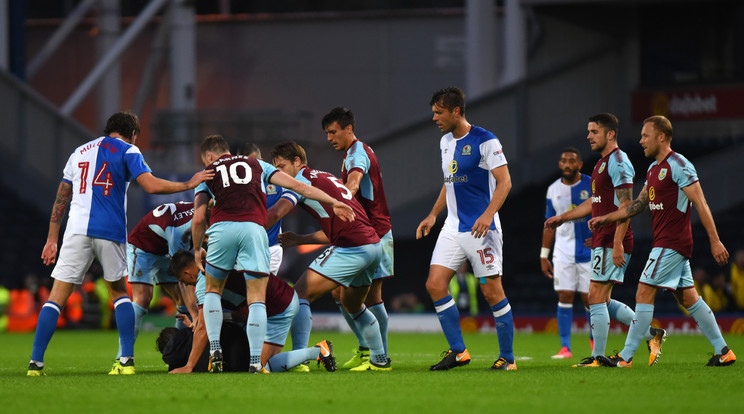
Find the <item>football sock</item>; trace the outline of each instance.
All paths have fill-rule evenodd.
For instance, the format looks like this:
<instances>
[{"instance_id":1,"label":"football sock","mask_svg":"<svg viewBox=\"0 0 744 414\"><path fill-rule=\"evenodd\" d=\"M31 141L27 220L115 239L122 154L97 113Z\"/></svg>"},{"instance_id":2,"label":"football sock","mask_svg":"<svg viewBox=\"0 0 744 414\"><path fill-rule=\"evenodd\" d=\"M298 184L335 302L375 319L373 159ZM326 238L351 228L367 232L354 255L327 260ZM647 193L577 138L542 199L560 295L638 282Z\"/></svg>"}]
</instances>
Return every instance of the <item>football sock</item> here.
<instances>
[{"instance_id":1,"label":"football sock","mask_svg":"<svg viewBox=\"0 0 744 414\"><path fill-rule=\"evenodd\" d=\"M343 305L341 301L336 301L336 303L347 324L355 335L361 348L368 348L368 347L364 338L353 319Z\"/></svg>"},{"instance_id":2,"label":"football sock","mask_svg":"<svg viewBox=\"0 0 744 414\"><path fill-rule=\"evenodd\" d=\"M248 338L250 350L250 361L251 365L261 363L261 354L265 338L267 321L266 307L264 302L254 302L249 305L249 313L246 326L246 333Z\"/></svg>"},{"instance_id":3,"label":"football sock","mask_svg":"<svg viewBox=\"0 0 744 414\"><path fill-rule=\"evenodd\" d=\"M491 306L495 322L500 350L499 357L504 358L508 363L514 363L513 346L514 326L513 321L513 317L510 304L506 298L495 305Z\"/></svg>"},{"instance_id":4,"label":"football sock","mask_svg":"<svg viewBox=\"0 0 744 414\"><path fill-rule=\"evenodd\" d=\"M591 318L590 311L588 307L585 307L585 314L589 325L591 328ZM589 332L589 339L593 341L593 335L590 327Z\"/></svg>"},{"instance_id":5,"label":"football sock","mask_svg":"<svg viewBox=\"0 0 744 414\"><path fill-rule=\"evenodd\" d=\"M221 303L221 295L215 292L207 292L204 297L203 312L205 323L205 327L210 345L210 352L221 350L220 339L221 330L223 319L223 315Z\"/></svg>"},{"instance_id":6,"label":"football sock","mask_svg":"<svg viewBox=\"0 0 744 414\"><path fill-rule=\"evenodd\" d=\"M723 349L726 345L726 343L722 336L713 313L705 301L701 298L687 310L697 323L698 327L710 342L714 349L714 354L721 354Z\"/></svg>"},{"instance_id":7,"label":"football sock","mask_svg":"<svg viewBox=\"0 0 744 414\"><path fill-rule=\"evenodd\" d=\"M634 313L632 309L623 303L613 299L611 299L607 307L610 318L620 322L629 327L634 318Z\"/></svg>"},{"instance_id":8,"label":"football sock","mask_svg":"<svg viewBox=\"0 0 744 414\"><path fill-rule=\"evenodd\" d=\"M459 318L459 312L451 295L446 296L446 297L434 302L434 306L442 329L449 345L449 349L456 353L462 353L466 348L462 336Z\"/></svg>"},{"instance_id":9,"label":"football sock","mask_svg":"<svg viewBox=\"0 0 744 414\"><path fill-rule=\"evenodd\" d=\"M291 329L292 349L294 350L307 348L308 346L310 334L312 327L312 316L309 302L305 299L299 299L299 310L292 323Z\"/></svg>"},{"instance_id":10,"label":"football sock","mask_svg":"<svg viewBox=\"0 0 744 414\"><path fill-rule=\"evenodd\" d=\"M636 304L635 317L631 324L628 332L623 350L619 354L626 362L631 360L644 337L644 333L649 330L650 325L653 318L654 305L650 304Z\"/></svg>"},{"instance_id":11,"label":"football sock","mask_svg":"<svg viewBox=\"0 0 744 414\"><path fill-rule=\"evenodd\" d=\"M388 315L385 307L383 302L379 302L381 303L368 307L368 310L373 313L378 322L384 350L387 355L388 351Z\"/></svg>"},{"instance_id":12,"label":"football sock","mask_svg":"<svg viewBox=\"0 0 744 414\"><path fill-rule=\"evenodd\" d=\"M604 302L599 304L590 305L591 328L594 339L594 347L592 353L593 357L604 355L609 331L610 319L607 306Z\"/></svg>"},{"instance_id":13,"label":"football sock","mask_svg":"<svg viewBox=\"0 0 744 414\"><path fill-rule=\"evenodd\" d=\"M563 303L559 302L557 308L557 321L558 329L561 345L562 347L566 347L570 352L571 349L571 331L573 320L573 303Z\"/></svg>"},{"instance_id":14,"label":"football sock","mask_svg":"<svg viewBox=\"0 0 744 414\"><path fill-rule=\"evenodd\" d=\"M266 365L268 370L273 373L286 371L295 367L296 366L309 360L316 360L320 353L320 347L309 347L311 348L299 349L280 353L273 356L268 360Z\"/></svg>"},{"instance_id":15,"label":"football sock","mask_svg":"<svg viewBox=\"0 0 744 414\"><path fill-rule=\"evenodd\" d=\"M113 301L116 325L118 330L121 347L121 357L132 357L134 354L133 349L135 338L135 316L132 302L128 296L121 296Z\"/></svg>"},{"instance_id":16,"label":"football sock","mask_svg":"<svg viewBox=\"0 0 744 414\"><path fill-rule=\"evenodd\" d=\"M137 337L140 329L143 318L149 311L136 303L132 302L132 306L134 311L134 341L136 342ZM121 339L119 342L119 347L117 353L116 359L122 358L122 352Z\"/></svg>"},{"instance_id":17,"label":"football sock","mask_svg":"<svg viewBox=\"0 0 744 414\"><path fill-rule=\"evenodd\" d=\"M370 352L370 361L382 366L387 363L387 356L384 349L377 320L373 314L367 310L366 306L362 305L364 307L358 312L351 315L369 346Z\"/></svg>"},{"instance_id":18,"label":"football sock","mask_svg":"<svg viewBox=\"0 0 744 414\"><path fill-rule=\"evenodd\" d=\"M180 305L176 307L176 309L179 315L180 314L184 315L188 318L191 319L188 309L185 305ZM181 319L176 318L175 325L176 329L182 329L186 327Z\"/></svg>"},{"instance_id":19,"label":"football sock","mask_svg":"<svg viewBox=\"0 0 744 414\"><path fill-rule=\"evenodd\" d=\"M61 306L48 300L43 306L39 314L33 344L31 360L43 364L45 351L56 329L58 318L61 311Z\"/></svg>"}]
</instances>

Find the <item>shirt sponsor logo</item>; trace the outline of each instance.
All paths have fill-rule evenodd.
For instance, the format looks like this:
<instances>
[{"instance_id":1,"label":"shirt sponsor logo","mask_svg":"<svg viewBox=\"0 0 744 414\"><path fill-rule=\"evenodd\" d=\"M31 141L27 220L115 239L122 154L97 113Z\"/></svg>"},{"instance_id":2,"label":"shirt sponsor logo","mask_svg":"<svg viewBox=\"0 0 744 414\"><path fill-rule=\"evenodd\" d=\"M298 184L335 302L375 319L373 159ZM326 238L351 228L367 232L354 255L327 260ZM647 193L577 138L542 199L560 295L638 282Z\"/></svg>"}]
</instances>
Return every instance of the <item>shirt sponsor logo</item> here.
<instances>
[{"instance_id":1,"label":"shirt sponsor logo","mask_svg":"<svg viewBox=\"0 0 744 414\"><path fill-rule=\"evenodd\" d=\"M658 179L661 180L663 180L667 175L667 168L662 168L659 173L658 175Z\"/></svg>"},{"instance_id":2,"label":"shirt sponsor logo","mask_svg":"<svg viewBox=\"0 0 744 414\"><path fill-rule=\"evenodd\" d=\"M467 156L471 155L472 149L471 145L467 144L469 145L465 145L462 150L461 155L466 156Z\"/></svg>"},{"instance_id":3,"label":"shirt sponsor logo","mask_svg":"<svg viewBox=\"0 0 744 414\"><path fill-rule=\"evenodd\" d=\"M458 170L458 165L456 160L452 160L448 165L448 170L451 174L455 174Z\"/></svg>"},{"instance_id":4,"label":"shirt sponsor logo","mask_svg":"<svg viewBox=\"0 0 744 414\"><path fill-rule=\"evenodd\" d=\"M663 210L664 208L663 203L655 203L651 202L653 203L649 203L649 208L651 211L658 210Z\"/></svg>"},{"instance_id":5,"label":"shirt sponsor logo","mask_svg":"<svg viewBox=\"0 0 744 414\"><path fill-rule=\"evenodd\" d=\"M604 172L606 166L606 162L602 162L602 163L599 168L598 171L599 174L603 173L603 170Z\"/></svg>"},{"instance_id":6,"label":"shirt sponsor logo","mask_svg":"<svg viewBox=\"0 0 744 414\"><path fill-rule=\"evenodd\" d=\"M601 197L602 196L593 196L592 199L592 203L600 203L602 202Z\"/></svg>"},{"instance_id":7,"label":"shirt sponsor logo","mask_svg":"<svg viewBox=\"0 0 744 414\"><path fill-rule=\"evenodd\" d=\"M461 176L451 175L444 178L444 182L447 183L461 183L468 182L468 178L467 175Z\"/></svg>"},{"instance_id":8,"label":"shirt sponsor logo","mask_svg":"<svg viewBox=\"0 0 744 414\"><path fill-rule=\"evenodd\" d=\"M652 186L651 186L648 191L649 200L652 201L655 199L655 188Z\"/></svg>"}]
</instances>

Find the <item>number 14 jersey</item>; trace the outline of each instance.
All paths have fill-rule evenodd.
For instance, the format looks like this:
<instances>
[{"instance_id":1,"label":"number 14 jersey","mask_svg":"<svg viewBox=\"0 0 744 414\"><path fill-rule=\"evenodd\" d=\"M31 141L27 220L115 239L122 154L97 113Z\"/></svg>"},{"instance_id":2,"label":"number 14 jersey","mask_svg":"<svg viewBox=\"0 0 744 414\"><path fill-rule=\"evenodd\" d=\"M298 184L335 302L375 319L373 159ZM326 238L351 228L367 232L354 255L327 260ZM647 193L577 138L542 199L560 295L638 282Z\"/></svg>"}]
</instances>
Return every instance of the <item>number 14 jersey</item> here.
<instances>
[{"instance_id":1,"label":"number 14 jersey","mask_svg":"<svg viewBox=\"0 0 744 414\"><path fill-rule=\"evenodd\" d=\"M124 243L127 239L126 210L126 194L130 181L143 173L151 172L138 148L120 139L104 136L89 142L75 149L69 158L63 172L63 182L72 185L72 197L66 234L79 234Z\"/></svg>"}]
</instances>

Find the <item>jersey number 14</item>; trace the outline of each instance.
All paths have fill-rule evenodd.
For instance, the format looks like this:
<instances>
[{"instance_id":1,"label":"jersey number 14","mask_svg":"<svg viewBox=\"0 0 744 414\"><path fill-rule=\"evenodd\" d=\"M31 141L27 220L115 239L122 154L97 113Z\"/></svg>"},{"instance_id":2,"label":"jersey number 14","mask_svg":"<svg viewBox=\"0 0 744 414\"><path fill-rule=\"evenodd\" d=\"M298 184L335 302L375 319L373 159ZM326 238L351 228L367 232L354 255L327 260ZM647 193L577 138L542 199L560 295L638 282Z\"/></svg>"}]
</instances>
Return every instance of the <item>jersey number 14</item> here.
<instances>
[{"instance_id":1,"label":"jersey number 14","mask_svg":"<svg viewBox=\"0 0 744 414\"><path fill-rule=\"evenodd\" d=\"M103 162L101 166L96 173L92 185L102 187L102 194L109 197L111 189L114 185L111 172L107 172L108 162ZM79 193L81 194L85 194L87 189L87 180L89 169L89 162L80 162L77 166L81 168L81 179Z\"/></svg>"}]
</instances>

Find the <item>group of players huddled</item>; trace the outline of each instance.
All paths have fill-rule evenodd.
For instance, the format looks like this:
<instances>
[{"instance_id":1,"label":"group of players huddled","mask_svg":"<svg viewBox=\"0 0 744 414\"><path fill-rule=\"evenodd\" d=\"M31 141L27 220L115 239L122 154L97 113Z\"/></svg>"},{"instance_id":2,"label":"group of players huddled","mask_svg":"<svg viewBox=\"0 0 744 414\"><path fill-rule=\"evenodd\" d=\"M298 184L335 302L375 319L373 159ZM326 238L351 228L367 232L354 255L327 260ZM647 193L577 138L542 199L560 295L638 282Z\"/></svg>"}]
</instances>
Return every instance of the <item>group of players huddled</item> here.
<instances>
[{"instance_id":1,"label":"group of players huddled","mask_svg":"<svg viewBox=\"0 0 744 414\"><path fill-rule=\"evenodd\" d=\"M66 165L53 210L48 238L41 257L47 265L54 263L52 293L40 311L28 376L44 375L44 352L55 330L59 312L95 257L101 262L115 308L120 344L110 375L135 374L133 346L157 283L175 300L179 314L177 327L164 329L156 342L171 373L239 371L258 373L309 370L308 361L315 361L329 371L338 369L330 340L308 346L312 324L310 303L330 291L359 343L358 351L341 368L356 371L391 371L387 337L388 318L381 292L383 279L393 276L393 238L379 164L370 146L356 139L354 114L346 108L336 107L322 118L322 127L334 149L345 153L340 177L310 168L304 148L291 141L274 146L266 163L255 145L245 144L235 156L223 136L206 136L199 150L205 168L183 184L155 178L134 143L140 131L138 117L125 111L113 115L106 124L105 135L76 149ZM588 138L592 148L601 154L582 204L553 209L545 225L549 230L591 214L591 281L587 290L594 344L592 356L574 366L629 366L642 338L649 340L650 364L656 363L667 332L650 326L656 288L672 289L716 350L708 365L730 365L736 359L723 340L711 312L693 288L689 265L691 249L690 204L695 205L709 234L714 258L723 265L729 256L720 241L691 163L670 149L671 123L661 116L644 121L641 142L647 157L657 159L649 170L646 185L636 201L631 200L633 167L617 145L617 119L609 113L590 117ZM465 117L465 96L461 89L452 87L436 91L430 100L434 121L443 133L440 144L444 182L434 207L416 229L416 238L428 236L445 206L448 214L435 246L426 284L448 344L442 360L429 368L442 371L469 364L472 359L463 341L457 307L447 288L457 269L468 260L493 314L500 353L490 370L517 370L513 347L514 326L512 312L501 282L503 236L498 213L512 185L501 143L491 132L470 124ZM654 224L654 247L639 285L637 311L609 298L613 284L621 282L633 245L628 219L649 205ZM149 193L174 193L195 188L193 200L161 205L145 216L126 237L126 189L133 178ZM315 243L329 244L292 286L278 276L284 247ZM299 204L318 221L322 230L304 235L281 231L281 219ZM610 315L631 326L624 351L604 357ZM68 205L71 213L57 260L59 230ZM573 267L558 264L554 255L556 280ZM292 339L292 351L282 352L288 334ZM126 275L133 289L131 301L126 290Z\"/></svg>"}]
</instances>

